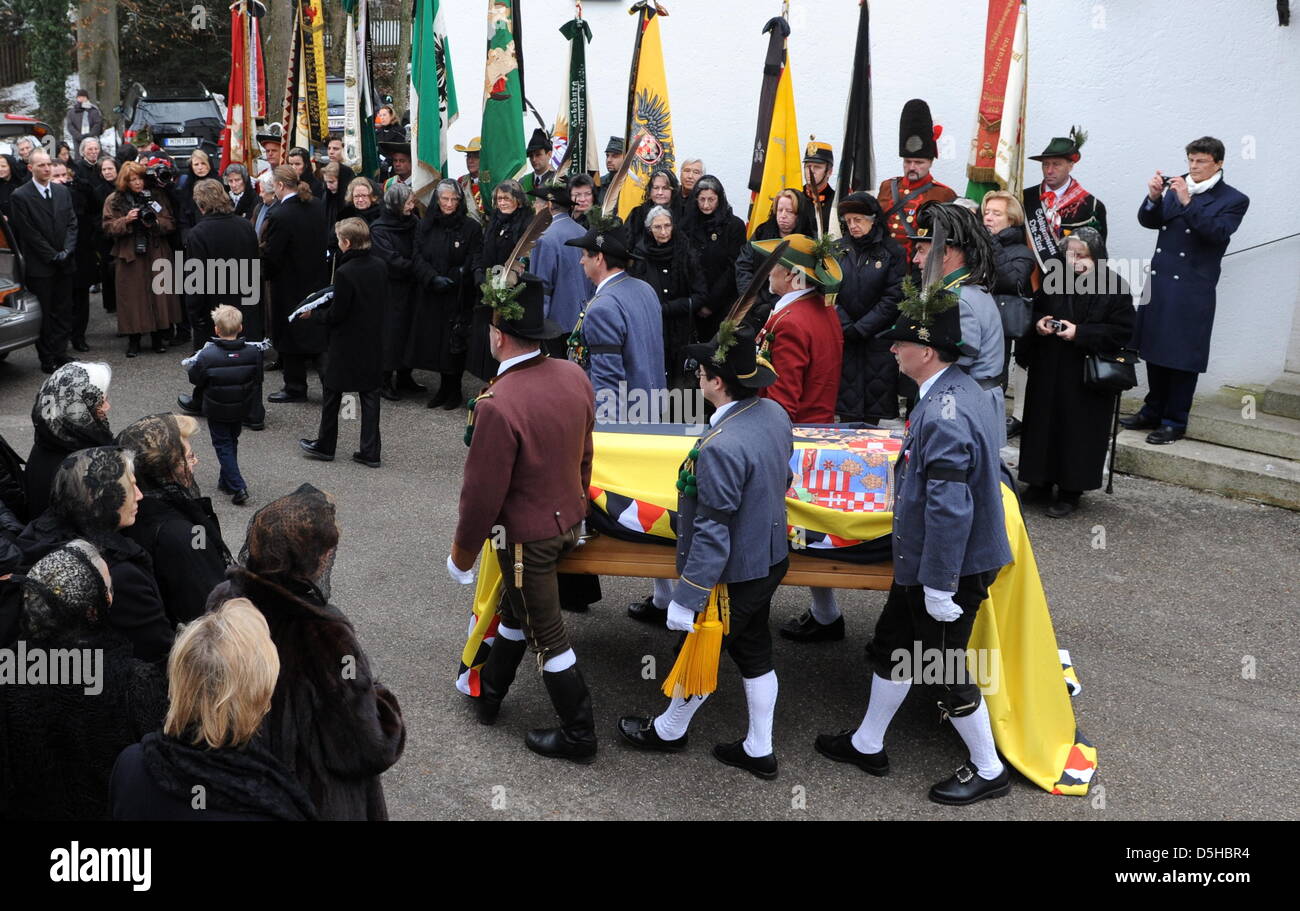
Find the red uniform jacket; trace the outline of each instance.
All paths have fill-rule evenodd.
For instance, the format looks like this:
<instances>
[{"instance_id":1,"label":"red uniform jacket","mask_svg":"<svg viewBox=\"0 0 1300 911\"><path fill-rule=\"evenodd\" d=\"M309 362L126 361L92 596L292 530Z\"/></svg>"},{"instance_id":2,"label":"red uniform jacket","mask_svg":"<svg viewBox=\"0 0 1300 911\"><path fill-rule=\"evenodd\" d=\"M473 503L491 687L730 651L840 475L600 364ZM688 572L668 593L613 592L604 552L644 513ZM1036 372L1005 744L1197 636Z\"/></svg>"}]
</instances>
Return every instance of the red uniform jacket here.
<instances>
[{"instance_id":1,"label":"red uniform jacket","mask_svg":"<svg viewBox=\"0 0 1300 911\"><path fill-rule=\"evenodd\" d=\"M593 452L594 393L584 371L575 364L539 355L519 363L494 380L474 404L472 438L463 478L455 545L476 555L497 524L504 527L506 541L512 544L546 539L564 533L585 518Z\"/></svg>"},{"instance_id":2,"label":"red uniform jacket","mask_svg":"<svg viewBox=\"0 0 1300 911\"><path fill-rule=\"evenodd\" d=\"M825 296L814 290L770 316L757 343L778 376L775 383L759 392L761 396L774 400L785 409L792 423L833 423L842 367L843 333L835 308L826 305Z\"/></svg>"},{"instance_id":3,"label":"red uniform jacket","mask_svg":"<svg viewBox=\"0 0 1300 911\"><path fill-rule=\"evenodd\" d=\"M958 197L953 189L934 180L929 174L920 185L910 186L904 177L883 180L878 193L878 200L885 214L885 231L903 246L907 258L908 270L912 270L911 261L914 252L911 241L907 239L907 234L915 230L915 212L924 202L935 201L942 203L952 202ZM895 209L898 200L906 197L921 186L925 186L924 191ZM898 199L894 194L894 180L898 180Z\"/></svg>"}]
</instances>

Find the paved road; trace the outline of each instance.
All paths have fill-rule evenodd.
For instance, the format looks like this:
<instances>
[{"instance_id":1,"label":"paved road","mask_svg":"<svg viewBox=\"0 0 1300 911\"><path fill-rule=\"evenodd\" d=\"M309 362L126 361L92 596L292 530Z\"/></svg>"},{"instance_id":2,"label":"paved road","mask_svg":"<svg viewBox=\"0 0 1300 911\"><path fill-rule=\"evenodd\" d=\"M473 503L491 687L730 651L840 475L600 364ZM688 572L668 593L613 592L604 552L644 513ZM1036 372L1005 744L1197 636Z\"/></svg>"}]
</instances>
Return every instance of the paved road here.
<instances>
[{"instance_id":1,"label":"paved road","mask_svg":"<svg viewBox=\"0 0 1300 911\"><path fill-rule=\"evenodd\" d=\"M915 692L900 712L887 741L895 772L880 780L820 758L810 746L815 734L857 724L865 704L867 679L862 651L883 601L883 593L841 593L849 628L845 642L802 647L777 639L776 660L781 686L775 729L781 776L769 784L715 762L710 745L745 733L744 696L734 669L724 661L719 691L697 717L683 755L644 755L622 747L612 730L620 714L659 708L656 684L641 677L645 655L670 663L672 639L625 618L624 605L646 594L647 582L604 579L605 600L586 615L566 617L593 695L602 750L596 764L584 768L533 756L522 744L526 729L554 722L540 679L525 668L495 728L481 727L452 683L468 615L469 591L449 581L444 568L464 457L462 412L427 411L420 400L383 405L384 467L374 471L344 460L326 465L301 458L296 440L314 434L320 388L313 386L311 405L270 405L266 431L243 436L241 463L253 495L246 508L217 501L227 541L236 552L254 508L308 480L336 496L343 534L333 577L334 600L352 617L374 665L401 700L409 731L406 754L385 780L390 812L398 819L548 818L655 819L1218 819L1297 818L1293 759L1300 751L1300 721L1295 710L1300 656L1295 620L1300 582L1300 515L1134 478L1118 477L1115 496L1087 495L1082 512L1060 521L1032 511L1027 518L1061 646L1070 650L1085 688L1073 703L1080 728L1100 749L1102 800L1054 797L1016 776L1010 797L964 809L941 808L925 800L926 789L965 758L951 726L938 727L932 703ZM123 358L125 344L95 301L89 358L107 360L114 368L112 424L119 429L142 414L171 409L182 380L181 353ZM31 444L30 407L42 378L31 348L0 362L0 432L23 454ZM776 624L804 609L807 592L782 587L772 615ZM202 488L214 492L217 464L206 439L196 446ZM339 451L355 446L357 421L344 421ZM1095 526L1104 526L1107 547L1094 549ZM1254 663L1254 679L1243 679L1243 662Z\"/></svg>"}]
</instances>

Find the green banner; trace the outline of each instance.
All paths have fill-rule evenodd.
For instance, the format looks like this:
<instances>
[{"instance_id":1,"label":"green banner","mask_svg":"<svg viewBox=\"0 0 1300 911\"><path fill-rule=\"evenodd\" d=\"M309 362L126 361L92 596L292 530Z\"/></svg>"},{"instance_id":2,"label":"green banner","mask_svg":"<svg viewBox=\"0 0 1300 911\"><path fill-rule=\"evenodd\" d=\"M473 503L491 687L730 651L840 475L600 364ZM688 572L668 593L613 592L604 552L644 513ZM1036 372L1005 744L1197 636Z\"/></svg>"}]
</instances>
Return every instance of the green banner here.
<instances>
[{"instance_id":1,"label":"green banner","mask_svg":"<svg viewBox=\"0 0 1300 911\"><path fill-rule=\"evenodd\" d=\"M480 177L484 204L489 207L495 185L516 175L527 163L523 123L523 99L519 63L516 46L519 20L516 0L488 0L488 34L481 139Z\"/></svg>"}]
</instances>

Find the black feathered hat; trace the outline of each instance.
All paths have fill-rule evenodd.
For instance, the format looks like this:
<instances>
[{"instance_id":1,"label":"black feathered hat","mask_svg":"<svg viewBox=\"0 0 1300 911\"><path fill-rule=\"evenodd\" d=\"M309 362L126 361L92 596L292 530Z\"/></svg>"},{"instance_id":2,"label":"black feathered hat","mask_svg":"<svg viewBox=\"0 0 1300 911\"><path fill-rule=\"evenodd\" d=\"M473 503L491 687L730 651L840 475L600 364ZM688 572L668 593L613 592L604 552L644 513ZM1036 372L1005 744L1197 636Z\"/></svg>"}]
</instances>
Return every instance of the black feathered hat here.
<instances>
[{"instance_id":1,"label":"black feathered hat","mask_svg":"<svg viewBox=\"0 0 1300 911\"><path fill-rule=\"evenodd\" d=\"M526 152L530 154L536 151L545 151L549 152L553 150L553 144L551 139L548 135L542 128L538 127L533 132L527 146Z\"/></svg>"}]
</instances>

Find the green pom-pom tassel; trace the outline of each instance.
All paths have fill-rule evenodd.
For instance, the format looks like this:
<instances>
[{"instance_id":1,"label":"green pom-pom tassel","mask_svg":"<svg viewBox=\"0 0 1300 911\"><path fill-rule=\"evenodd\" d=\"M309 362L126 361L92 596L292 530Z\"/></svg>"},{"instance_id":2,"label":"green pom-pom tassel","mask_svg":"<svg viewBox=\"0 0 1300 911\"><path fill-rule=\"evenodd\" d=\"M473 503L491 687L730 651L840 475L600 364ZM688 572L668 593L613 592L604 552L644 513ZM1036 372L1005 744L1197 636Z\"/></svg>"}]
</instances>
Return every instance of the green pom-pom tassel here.
<instances>
[{"instance_id":1,"label":"green pom-pom tassel","mask_svg":"<svg viewBox=\"0 0 1300 911\"><path fill-rule=\"evenodd\" d=\"M693 486L696 484L697 480L696 476L692 473L687 475L685 480L688 485Z\"/></svg>"},{"instance_id":2,"label":"green pom-pom tassel","mask_svg":"<svg viewBox=\"0 0 1300 911\"><path fill-rule=\"evenodd\" d=\"M697 495L697 489L696 485L692 484L686 484L684 491L687 496L694 497Z\"/></svg>"},{"instance_id":3,"label":"green pom-pom tassel","mask_svg":"<svg viewBox=\"0 0 1300 911\"><path fill-rule=\"evenodd\" d=\"M698 447L694 447L696 448L692 448L688 454L688 459L694 460L698 458L700 451Z\"/></svg>"},{"instance_id":4,"label":"green pom-pom tassel","mask_svg":"<svg viewBox=\"0 0 1300 911\"><path fill-rule=\"evenodd\" d=\"M676 487L679 492L685 492L686 486L683 480L679 479L676 483Z\"/></svg>"},{"instance_id":5,"label":"green pom-pom tassel","mask_svg":"<svg viewBox=\"0 0 1300 911\"><path fill-rule=\"evenodd\" d=\"M472 435L472 427L467 427L464 434L463 439L464 443L467 447L471 445Z\"/></svg>"}]
</instances>

